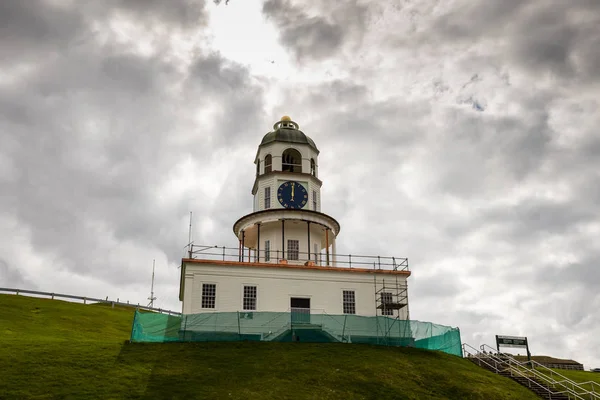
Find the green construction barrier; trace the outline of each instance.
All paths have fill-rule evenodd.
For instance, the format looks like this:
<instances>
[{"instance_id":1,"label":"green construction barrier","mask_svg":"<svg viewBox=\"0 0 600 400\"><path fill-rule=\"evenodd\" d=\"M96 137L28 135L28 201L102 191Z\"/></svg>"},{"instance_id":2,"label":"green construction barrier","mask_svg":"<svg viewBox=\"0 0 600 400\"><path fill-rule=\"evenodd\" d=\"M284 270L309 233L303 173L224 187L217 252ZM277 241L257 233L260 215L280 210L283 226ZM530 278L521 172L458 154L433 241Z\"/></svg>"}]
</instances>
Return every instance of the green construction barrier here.
<instances>
[{"instance_id":1,"label":"green construction barrier","mask_svg":"<svg viewBox=\"0 0 600 400\"><path fill-rule=\"evenodd\" d=\"M180 334L182 317L149 312L140 312L136 310L132 327L131 338L131 342L175 342L180 341Z\"/></svg>"},{"instance_id":2,"label":"green construction barrier","mask_svg":"<svg viewBox=\"0 0 600 400\"><path fill-rule=\"evenodd\" d=\"M192 314L175 317L162 314L135 311L131 337L131 342L188 342L253 341L296 342L327 343L336 342L373 344L391 346L413 347L441 351L462 357L460 334L459 329L427 322L408 320L401 320L386 316L331 315L327 313L298 315L286 312L222 312Z\"/></svg>"}]
</instances>

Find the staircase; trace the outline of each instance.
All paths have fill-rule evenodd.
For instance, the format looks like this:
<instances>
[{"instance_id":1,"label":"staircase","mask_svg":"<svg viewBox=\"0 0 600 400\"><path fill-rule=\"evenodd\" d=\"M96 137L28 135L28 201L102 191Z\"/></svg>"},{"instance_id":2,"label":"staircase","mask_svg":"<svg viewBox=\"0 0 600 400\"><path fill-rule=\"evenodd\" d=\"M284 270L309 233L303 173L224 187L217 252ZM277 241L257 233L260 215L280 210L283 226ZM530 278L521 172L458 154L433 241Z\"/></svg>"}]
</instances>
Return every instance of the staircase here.
<instances>
[{"instance_id":1,"label":"staircase","mask_svg":"<svg viewBox=\"0 0 600 400\"><path fill-rule=\"evenodd\" d=\"M492 358L483 356L473 357L466 358L481 367L499 375L509 378L526 387L535 393L541 398L551 400L569 400L576 397L569 397L569 393L560 392L548 386L545 382L541 382L534 377L522 376L513 372L508 363L504 362L503 363L495 362Z\"/></svg>"},{"instance_id":2,"label":"staircase","mask_svg":"<svg viewBox=\"0 0 600 400\"><path fill-rule=\"evenodd\" d=\"M567 378L556 372L549 369L534 361L528 362L519 362L507 354L494 354L494 349L486 345L482 345L480 351L465 343L463 345L463 355L470 361L479 366L492 372L511 379L534 392L541 398L551 400L600 400L600 394L593 385L591 390L586 389L582 386L591 382L581 383L577 383ZM486 352L486 347L491 352Z\"/></svg>"}]
</instances>

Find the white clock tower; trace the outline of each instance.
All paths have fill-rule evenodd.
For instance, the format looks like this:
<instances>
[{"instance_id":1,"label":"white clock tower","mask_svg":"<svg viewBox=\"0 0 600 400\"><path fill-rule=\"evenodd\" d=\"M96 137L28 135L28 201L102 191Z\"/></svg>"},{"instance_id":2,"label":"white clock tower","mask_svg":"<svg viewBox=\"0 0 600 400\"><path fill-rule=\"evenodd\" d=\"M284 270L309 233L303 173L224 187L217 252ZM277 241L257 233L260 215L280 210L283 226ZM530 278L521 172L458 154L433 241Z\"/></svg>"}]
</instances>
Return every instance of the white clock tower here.
<instances>
[{"instance_id":1,"label":"white clock tower","mask_svg":"<svg viewBox=\"0 0 600 400\"><path fill-rule=\"evenodd\" d=\"M319 151L312 139L302 132L296 122L292 121L290 117L285 116L273 126L273 130L265 135L259 147L255 158L256 176L252 190L254 198L254 212L241 218L234 224L233 229L240 243L240 261L248 261L272 263L285 263L299 265L335 265L336 238L340 230L340 225L334 218L321 212L320 199L320 191L322 184L318 174L318 159Z\"/></svg>"},{"instance_id":2,"label":"white clock tower","mask_svg":"<svg viewBox=\"0 0 600 400\"><path fill-rule=\"evenodd\" d=\"M318 148L290 117L284 115L262 139L255 157L256 173L252 193L254 200L253 212L238 219L232 227L238 241L238 248L210 245L206 246L190 243L186 258L182 259L179 296L184 314L250 312L291 313L292 323L296 323L295 316L301 314L304 322L309 321L312 315L354 315L369 316L382 315L404 320L409 319L408 306L407 279L410 275L407 258L336 254L336 241L341 225L332 217L321 211L321 191L322 182L319 178Z\"/></svg>"}]
</instances>

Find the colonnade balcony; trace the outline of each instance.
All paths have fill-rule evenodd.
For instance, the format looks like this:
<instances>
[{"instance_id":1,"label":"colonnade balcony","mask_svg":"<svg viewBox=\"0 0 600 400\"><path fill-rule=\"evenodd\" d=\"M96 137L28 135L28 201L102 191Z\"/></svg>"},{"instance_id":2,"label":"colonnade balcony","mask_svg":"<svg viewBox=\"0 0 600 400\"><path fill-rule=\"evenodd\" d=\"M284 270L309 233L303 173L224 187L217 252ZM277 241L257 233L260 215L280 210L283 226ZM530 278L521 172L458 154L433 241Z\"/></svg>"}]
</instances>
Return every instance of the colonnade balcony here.
<instances>
[{"instance_id":1,"label":"colonnade balcony","mask_svg":"<svg viewBox=\"0 0 600 400\"><path fill-rule=\"evenodd\" d=\"M183 261L196 261L206 263L214 262L216 264L252 264L256 266L275 267L273 266L328 268L359 269L375 271L388 271L410 275L408 259L403 257L373 255L339 254L323 251L317 253L305 252L298 250L287 251L264 249L260 250L241 246L233 247L214 245L202 245L191 243L186 246L186 253Z\"/></svg>"}]
</instances>

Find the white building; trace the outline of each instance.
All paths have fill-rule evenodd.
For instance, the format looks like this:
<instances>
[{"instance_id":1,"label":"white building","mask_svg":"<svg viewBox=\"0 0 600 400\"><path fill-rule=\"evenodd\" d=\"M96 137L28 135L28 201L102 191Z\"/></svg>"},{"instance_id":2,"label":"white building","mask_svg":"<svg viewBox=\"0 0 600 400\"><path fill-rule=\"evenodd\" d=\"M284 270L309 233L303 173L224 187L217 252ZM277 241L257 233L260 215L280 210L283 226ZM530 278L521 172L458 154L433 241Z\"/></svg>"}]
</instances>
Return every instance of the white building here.
<instances>
[{"instance_id":1,"label":"white building","mask_svg":"<svg viewBox=\"0 0 600 400\"><path fill-rule=\"evenodd\" d=\"M343 255L336 254L336 243L341 225L332 217L321 211L321 182L319 174L318 150L314 142L300 130L298 125L288 117L283 117L263 139L255 156L256 176L252 189L254 212L244 216L234 223L233 230L239 242L239 249L210 246L190 246L188 257L182 260L179 300L183 302L183 314L194 314L211 312L239 312L264 311L315 314L325 313L333 315L352 314L364 316L386 315L409 320L407 285L409 274L407 259L390 257Z\"/></svg>"}]
</instances>

